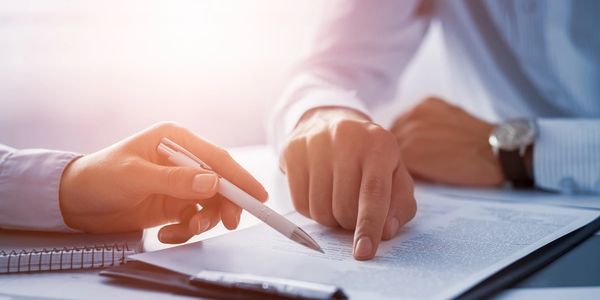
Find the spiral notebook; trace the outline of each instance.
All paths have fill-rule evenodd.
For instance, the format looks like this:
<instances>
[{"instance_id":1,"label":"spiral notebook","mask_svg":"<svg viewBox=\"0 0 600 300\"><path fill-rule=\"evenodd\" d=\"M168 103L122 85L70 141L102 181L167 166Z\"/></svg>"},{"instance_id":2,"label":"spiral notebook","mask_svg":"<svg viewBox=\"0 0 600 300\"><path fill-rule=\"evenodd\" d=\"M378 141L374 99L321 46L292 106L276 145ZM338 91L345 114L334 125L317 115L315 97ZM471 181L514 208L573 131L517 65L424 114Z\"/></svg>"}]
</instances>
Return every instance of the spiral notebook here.
<instances>
[{"instance_id":1,"label":"spiral notebook","mask_svg":"<svg viewBox=\"0 0 600 300\"><path fill-rule=\"evenodd\" d=\"M140 252L142 248L143 231L130 233L116 234L104 234L56 233L0 230L0 274L31 272L100 268L124 264L128 256Z\"/></svg>"}]
</instances>

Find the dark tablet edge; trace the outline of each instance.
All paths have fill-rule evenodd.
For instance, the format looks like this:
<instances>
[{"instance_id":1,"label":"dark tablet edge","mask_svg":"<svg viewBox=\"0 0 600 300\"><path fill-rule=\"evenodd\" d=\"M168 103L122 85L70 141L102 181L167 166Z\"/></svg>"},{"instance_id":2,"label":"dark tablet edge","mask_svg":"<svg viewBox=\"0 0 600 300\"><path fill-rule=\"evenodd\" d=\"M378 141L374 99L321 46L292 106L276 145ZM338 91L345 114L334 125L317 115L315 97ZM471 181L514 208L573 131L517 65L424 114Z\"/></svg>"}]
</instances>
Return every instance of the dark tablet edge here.
<instances>
[{"instance_id":1,"label":"dark tablet edge","mask_svg":"<svg viewBox=\"0 0 600 300\"><path fill-rule=\"evenodd\" d=\"M551 242L520 259L484 280L456 298L463 300L489 298L508 287L524 279L549 264L581 243L600 230L600 216L593 221L582 227Z\"/></svg>"}]
</instances>

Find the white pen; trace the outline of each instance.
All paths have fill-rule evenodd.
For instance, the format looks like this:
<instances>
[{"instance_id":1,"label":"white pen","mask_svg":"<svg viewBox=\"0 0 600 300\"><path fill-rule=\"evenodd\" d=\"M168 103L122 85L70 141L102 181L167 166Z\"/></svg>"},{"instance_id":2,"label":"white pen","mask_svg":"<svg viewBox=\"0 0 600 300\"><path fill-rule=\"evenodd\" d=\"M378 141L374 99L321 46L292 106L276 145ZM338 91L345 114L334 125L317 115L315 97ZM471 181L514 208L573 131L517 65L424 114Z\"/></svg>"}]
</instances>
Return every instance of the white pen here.
<instances>
[{"instance_id":1,"label":"white pen","mask_svg":"<svg viewBox=\"0 0 600 300\"><path fill-rule=\"evenodd\" d=\"M249 212L260 220L290 239L308 248L324 253L324 252L315 240L309 236L306 232L283 216L262 203L227 180L219 176L219 193L243 209ZM205 169L212 170L212 168L190 152L184 148L167 138L163 138L157 148L158 152L166 155L171 162L178 166L197 167L201 167Z\"/></svg>"}]
</instances>

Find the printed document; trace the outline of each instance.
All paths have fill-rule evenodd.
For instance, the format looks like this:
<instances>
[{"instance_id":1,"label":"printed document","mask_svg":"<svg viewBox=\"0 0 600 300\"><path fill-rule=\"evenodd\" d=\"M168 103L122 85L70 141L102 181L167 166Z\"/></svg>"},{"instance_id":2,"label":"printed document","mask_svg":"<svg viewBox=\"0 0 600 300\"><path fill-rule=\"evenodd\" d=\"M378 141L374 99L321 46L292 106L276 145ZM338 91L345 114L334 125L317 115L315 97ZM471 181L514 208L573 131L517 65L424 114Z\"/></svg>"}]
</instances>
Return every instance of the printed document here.
<instances>
[{"instance_id":1,"label":"printed document","mask_svg":"<svg viewBox=\"0 0 600 300\"><path fill-rule=\"evenodd\" d=\"M429 196L419 199L417 216L394 239L381 243L375 258L370 261L355 261L352 257L352 233L319 225L295 213L288 215L322 245L325 255L297 245L264 224L203 241L159 251L133 255L135 259L191 275L205 269L272 276L338 285L344 289L351 299L445 299L457 296L498 271L546 244L589 223L599 216L600 212L580 209L485 201L459 200L443 196Z\"/></svg>"}]
</instances>

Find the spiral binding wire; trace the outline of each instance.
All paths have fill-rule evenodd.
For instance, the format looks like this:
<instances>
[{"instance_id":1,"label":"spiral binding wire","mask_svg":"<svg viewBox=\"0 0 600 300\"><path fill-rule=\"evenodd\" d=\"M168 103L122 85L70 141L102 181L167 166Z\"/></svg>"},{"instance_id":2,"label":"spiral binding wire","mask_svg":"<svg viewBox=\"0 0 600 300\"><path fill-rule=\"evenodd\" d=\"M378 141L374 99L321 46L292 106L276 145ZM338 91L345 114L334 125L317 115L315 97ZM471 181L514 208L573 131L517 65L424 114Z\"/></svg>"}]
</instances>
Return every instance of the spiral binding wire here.
<instances>
[{"instance_id":1,"label":"spiral binding wire","mask_svg":"<svg viewBox=\"0 0 600 300\"><path fill-rule=\"evenodd\" d=\"M126 243L120 244L115 243L90 246L66 248L68 247L37 250L33 249L29 251L25 250L12 250L8 252L0 250L0 274L29 272L52 271L75 269L87 269L100 268L118 265L126 263L128 255L135 253ZM59 257L56 263L55 261L56 256L60 256Z\"/></svg>"}]
</instances>

